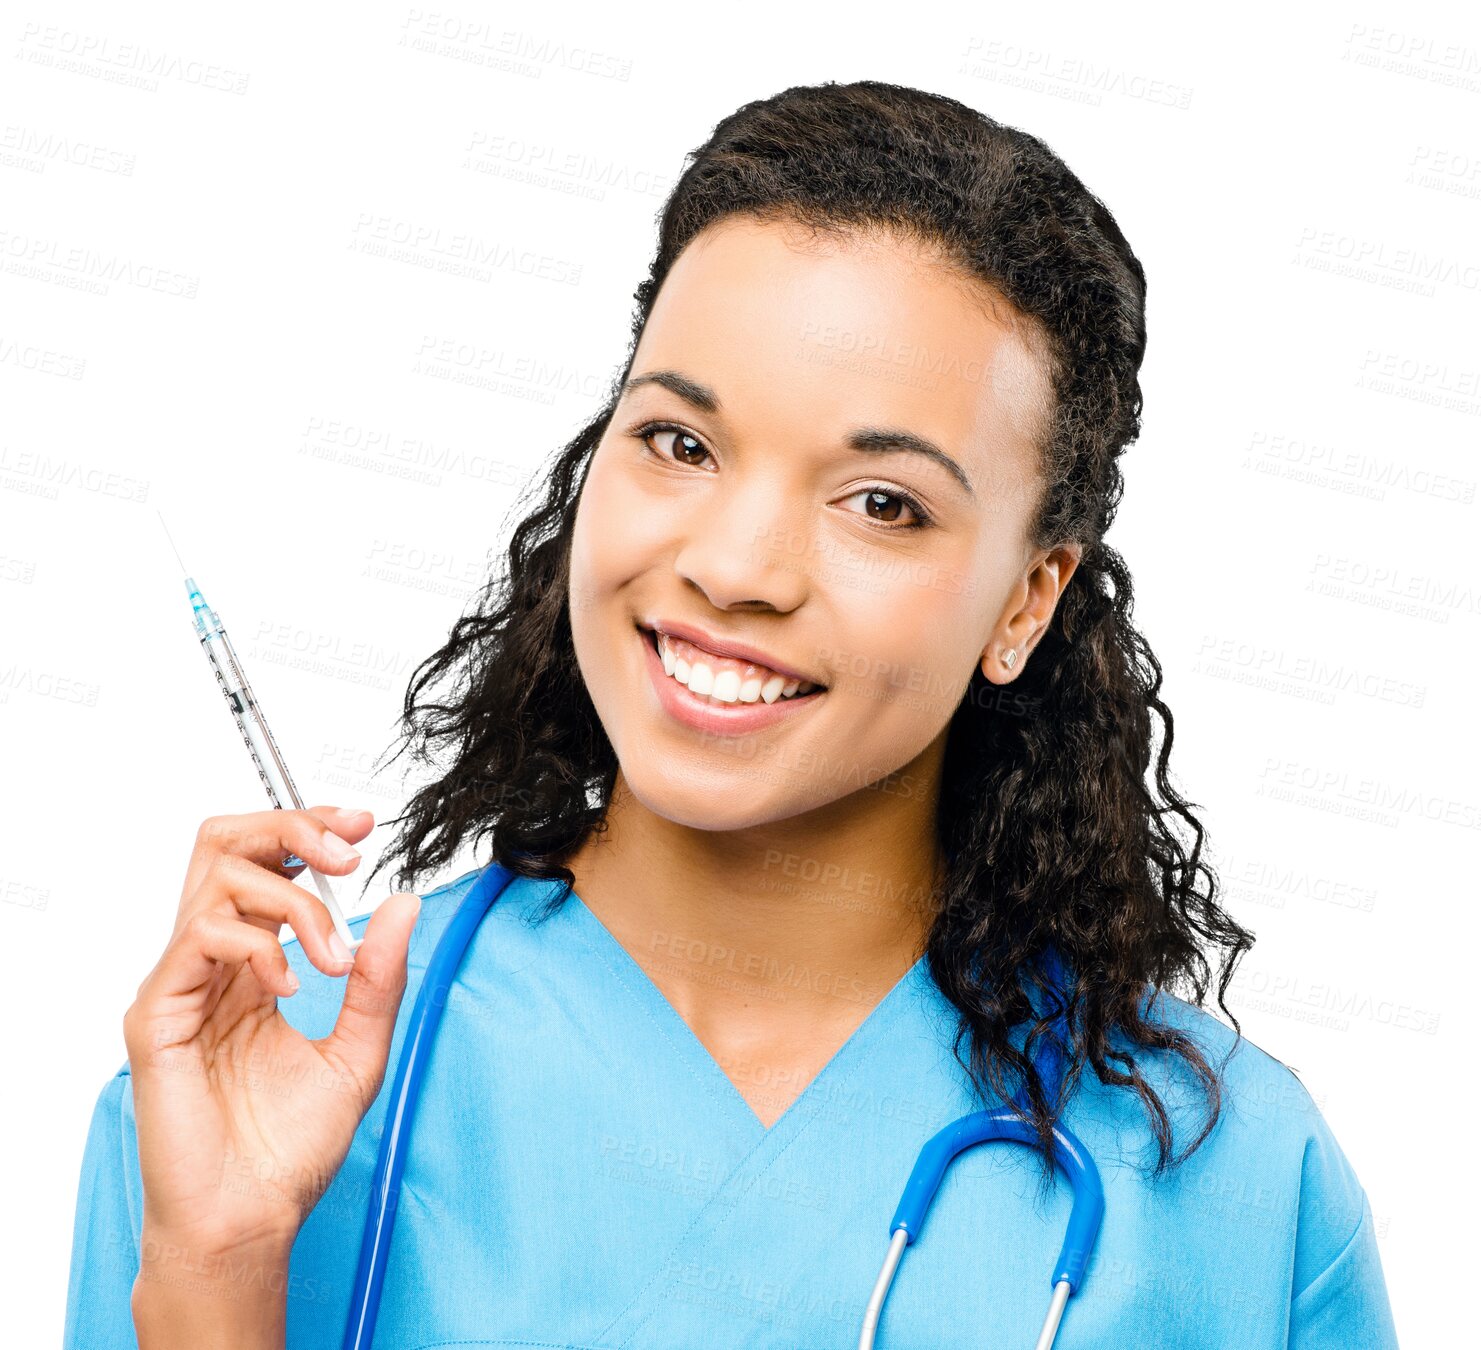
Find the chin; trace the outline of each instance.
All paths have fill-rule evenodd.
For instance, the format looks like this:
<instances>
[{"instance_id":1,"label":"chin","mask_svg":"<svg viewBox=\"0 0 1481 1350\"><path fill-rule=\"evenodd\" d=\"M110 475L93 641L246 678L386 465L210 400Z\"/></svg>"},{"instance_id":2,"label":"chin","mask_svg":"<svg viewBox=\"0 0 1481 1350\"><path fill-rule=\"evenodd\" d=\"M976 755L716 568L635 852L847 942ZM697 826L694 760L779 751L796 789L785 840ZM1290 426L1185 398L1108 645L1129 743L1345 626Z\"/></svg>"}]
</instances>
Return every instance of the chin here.
<instances>
[{"instance_id":1,"label":"chin","mask_svg":"<svg viewBox=\"0 0 1481 1350\"><path fill-rule=\"evenodd\" d=\"M796 816L818 804L793 799L786 781L779 781L784 771L773 767L770 773L755 765L743 766L744 782L738 780L735 769L725 765L713 783L706 783L702 768L691 777L681 769L675 772L649 761L638 767L619 762L627 790L652 814L687 828L720 833L755 828ZM790 781L795 785L800 782L793 774Z\"/></svg>"}]
</instances>

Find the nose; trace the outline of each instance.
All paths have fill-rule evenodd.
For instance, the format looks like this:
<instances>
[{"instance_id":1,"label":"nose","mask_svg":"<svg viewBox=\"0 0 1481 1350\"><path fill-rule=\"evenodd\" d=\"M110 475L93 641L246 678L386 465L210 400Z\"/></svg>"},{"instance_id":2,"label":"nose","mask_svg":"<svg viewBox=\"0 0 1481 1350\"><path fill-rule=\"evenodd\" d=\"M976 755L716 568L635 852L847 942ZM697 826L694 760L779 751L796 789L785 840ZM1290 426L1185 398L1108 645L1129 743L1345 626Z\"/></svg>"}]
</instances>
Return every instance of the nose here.
<instances>
[{"instance_id":1,"label":"nose","mask_svg":"<svg viewBox=\"0 0 1481 1350\"><path fill-rule=\"evenodd\" d=\"M674 558L675 573L702 591L716 608L761 607L786 612L796 608L806 596L812 535L803 519L801 495L789 494L775 476L755 473L748 480L734 479L711 493L702 509L687 515L681 528L683 540Z\"/></svg>"}]
</instances>

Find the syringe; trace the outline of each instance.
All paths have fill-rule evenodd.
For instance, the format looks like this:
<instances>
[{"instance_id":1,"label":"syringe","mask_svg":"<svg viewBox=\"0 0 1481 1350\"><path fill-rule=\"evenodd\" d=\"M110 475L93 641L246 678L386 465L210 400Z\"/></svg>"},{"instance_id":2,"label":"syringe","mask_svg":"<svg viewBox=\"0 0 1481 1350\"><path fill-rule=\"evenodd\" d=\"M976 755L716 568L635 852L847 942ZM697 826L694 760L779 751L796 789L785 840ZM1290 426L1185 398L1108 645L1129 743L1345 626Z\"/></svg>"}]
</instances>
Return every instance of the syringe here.
<instances>
[{"instance_id":1,"label":"syringe","mask_svg":"<svg viewBox=\"0 0 1481 1350\"><path fill-rule=\"evenodd\" d=\"M197 634L274 808L304 810L303 802L217 613L207 604L193 579L187 575L185 582L190 599ZM310 865L309 870L336 930L352 954L363 940L353 936L326 877ZM303 866L303 860L292 854L283 859L283 866Z\"/></svg>"}]
</instances>

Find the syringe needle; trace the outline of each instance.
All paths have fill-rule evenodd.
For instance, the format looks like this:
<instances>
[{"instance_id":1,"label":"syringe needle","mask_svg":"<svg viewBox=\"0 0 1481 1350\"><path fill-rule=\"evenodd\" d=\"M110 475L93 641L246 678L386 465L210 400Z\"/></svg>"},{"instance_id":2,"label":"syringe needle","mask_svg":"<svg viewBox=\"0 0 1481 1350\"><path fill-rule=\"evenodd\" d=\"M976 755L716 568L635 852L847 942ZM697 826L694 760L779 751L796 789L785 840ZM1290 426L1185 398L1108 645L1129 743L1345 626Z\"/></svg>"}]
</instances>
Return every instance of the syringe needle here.
<instances>
[{"instance_id":1,"label":"syringe needle","mask_svg":"<svg viewBox=\"0 0 1481 1350\"><path fill-rule=\"evenodd\" d=\"M188 575L188 569L184 568L183 560L180 556L168 529L163 519L162 513L157 507L157 514L164 529L168 540L182 569L182 573Z\"/></svg>"}]
</instances>

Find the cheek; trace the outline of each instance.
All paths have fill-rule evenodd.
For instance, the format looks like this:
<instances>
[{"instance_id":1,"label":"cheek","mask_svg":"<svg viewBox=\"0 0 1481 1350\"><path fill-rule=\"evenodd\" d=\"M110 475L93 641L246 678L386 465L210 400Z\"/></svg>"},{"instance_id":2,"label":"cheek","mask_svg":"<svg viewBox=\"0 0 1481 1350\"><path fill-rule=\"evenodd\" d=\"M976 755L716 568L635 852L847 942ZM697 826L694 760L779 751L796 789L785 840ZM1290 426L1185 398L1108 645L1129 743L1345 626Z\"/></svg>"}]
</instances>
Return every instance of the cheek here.
<instances>
[{"instance_id":1,"label":"cheek","mask_svg":"<svg viewBox=\"0 0 1481 1350\"><path fill-rule=\"evenodd\" d=\"M631 623L624 605L624 593L659 566L668 546L665 521L671 518L660 503L653 502L622 464L613 462L620 446L600 446L584 484L573 524L569 574L568 611L578 662L598 682L606 678L631 634Z\"/></svg>"},{"instance_id":2,"label":"cheek","mask_svg":"<svg viewBox=\"0 0 1481 1350\"><path fill-rule=\"evenodd\" d=\"M610 587L621 572L628 549L628 537L634 512L618 474L613 473L601 446L591 466L578 503L572 536L571 585L573 604L581 597L594 598Z\"/></svg>"},{"instance_id":3,"label":"cheek","mask_svg":"<svg viewBox=\"0 0 1481 1350\"><path fill-rule=\"evenodd\" d=\"M591 467L579 503L573 542L573 574L578 555L588 576L598 572L611 574L634 570L661 541L667 514L644 492L635 475L619 461L620 446L601 446Z\"/></svg>"},{"instance_id":4,"label":"cheek","mask_svg":"<svg viewBox=\"0 0 1481 1350\"><path fill-rule=\"evenodd\" d=\"M930 738L953 713L966 690L977 651L972 645L976 627L964 595L935 587L926 580L894 585L885 593L861 597L852 607L847 629L855 639L840 643L834 660L839 679L878 716L877 726L892 737L905 733L910 739Z\"/></svg>"}]
</instances>

